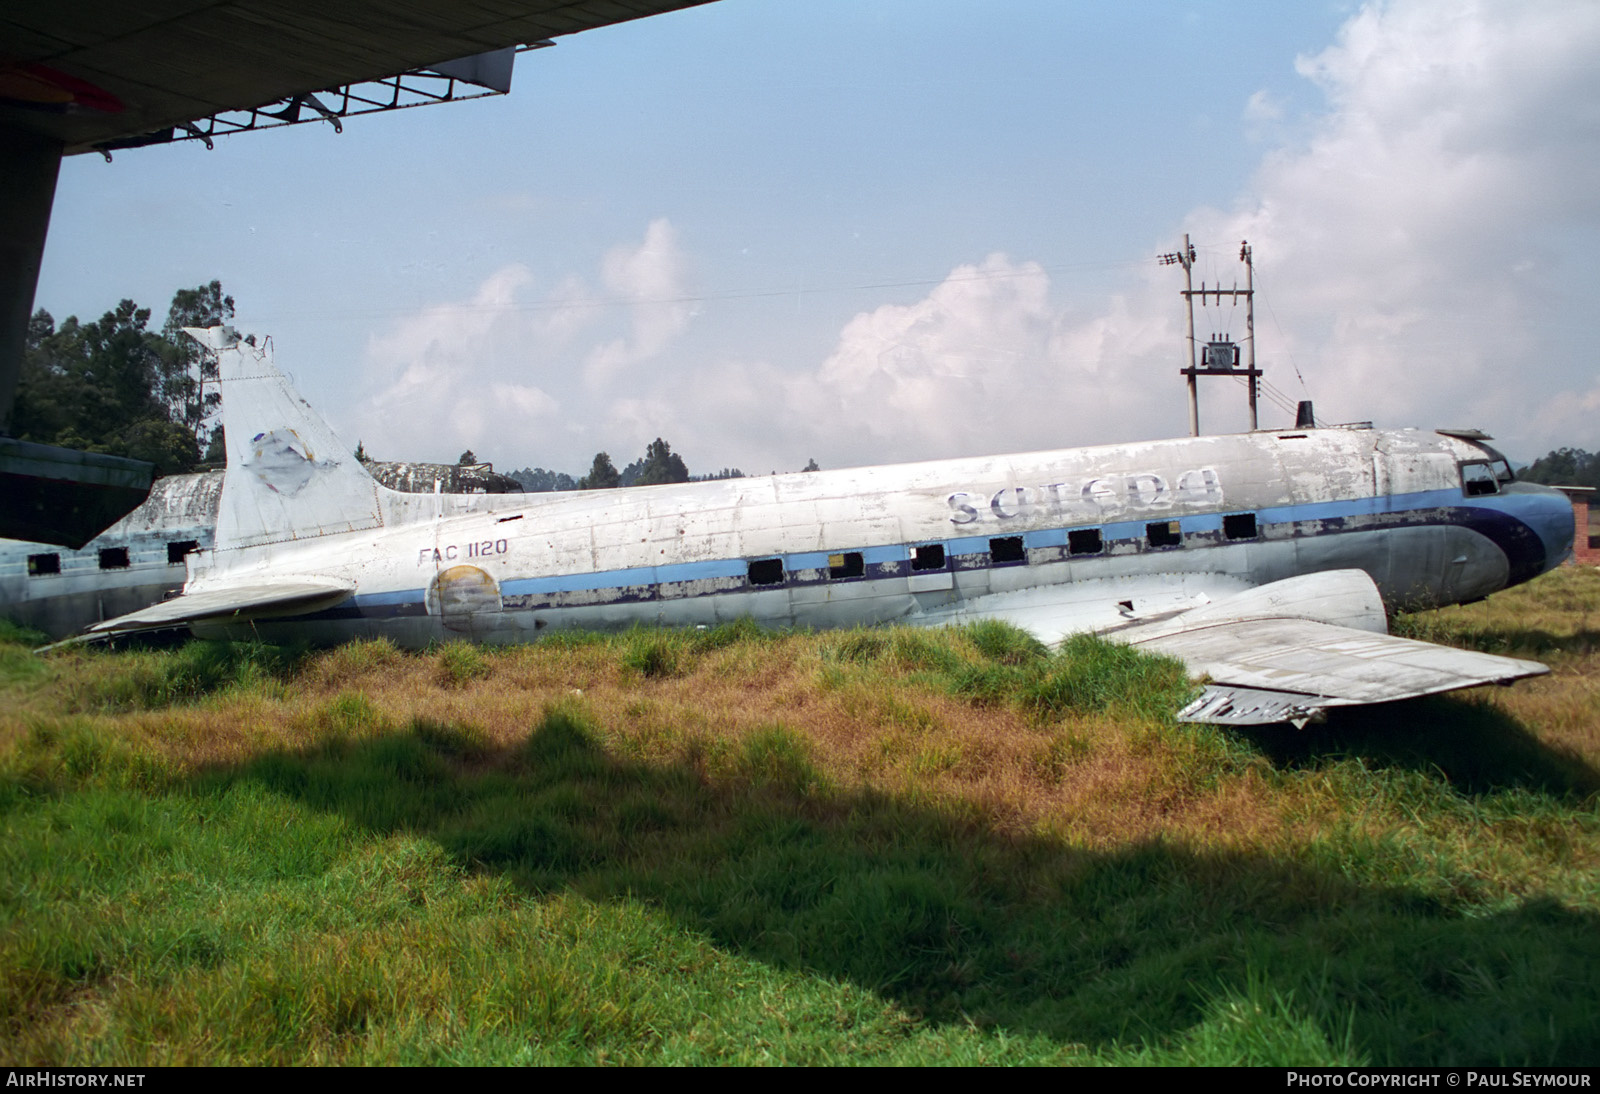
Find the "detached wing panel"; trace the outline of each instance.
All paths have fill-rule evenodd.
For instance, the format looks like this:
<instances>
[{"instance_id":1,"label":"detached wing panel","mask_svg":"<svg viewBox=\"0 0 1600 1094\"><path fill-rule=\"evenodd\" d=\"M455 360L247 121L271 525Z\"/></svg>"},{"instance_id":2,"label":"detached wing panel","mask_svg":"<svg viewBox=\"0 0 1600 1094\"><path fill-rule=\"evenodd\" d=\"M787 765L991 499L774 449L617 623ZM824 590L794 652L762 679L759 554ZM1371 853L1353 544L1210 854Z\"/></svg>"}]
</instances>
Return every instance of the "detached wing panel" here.
<instances>
[{"instance_id":1,"label":"detached wing panel","mask_svg":"<svg viewBox=\"0 0 1600 1094\"><path fill-rule=\"evenodd\" d=\"M1214 625L1130 643L1183 660L1192 674L1209 677L1216 685L1179 716L1190 720L1239 721L1248 709L1261 708L1246 724L1300 719L1326 707L1392 701L1493 683L1503 683L1550 671L1534 662L1457 649L1304 619L1252 619ZM1262 693L1269 693L1304 709L1300 715L1277 713ZM1217 700L1232 693L1235 701L1223 706Z\"/></svg>"},{"instance_id":2,"label":"detached wing panel","mask_svg":"<svg viewBox=\"0 0 1600 1094\"><path fill-rule=\"evenodd\" d=\"M328 581L302 581L290 583L227 587L186 594L127 615L96 624L87 631L88 637L109 636L178 627L202 621L243 620L310 613L336 606L353 596L354 586Z\"/></svg>"},{"instance_id":3,"label":"detached wing panel","mask_svg":"<svg viewBox=\"0 0 1600 1094\"><path fill-rule=\"evenodd\" d=\"M1275 582L1162 622L1109 633L1109 638L1182 659L1192 674L1209 678L1213 685L1179 715L1185 720L1245 724L1304 721L1328 707L1393 701L1492 683L1503 683L1550 671L1539 663L1430 644L1388 635L1380 597L1370 577L1358 569L1311 574Z\"/></svg>"}]
</instances>

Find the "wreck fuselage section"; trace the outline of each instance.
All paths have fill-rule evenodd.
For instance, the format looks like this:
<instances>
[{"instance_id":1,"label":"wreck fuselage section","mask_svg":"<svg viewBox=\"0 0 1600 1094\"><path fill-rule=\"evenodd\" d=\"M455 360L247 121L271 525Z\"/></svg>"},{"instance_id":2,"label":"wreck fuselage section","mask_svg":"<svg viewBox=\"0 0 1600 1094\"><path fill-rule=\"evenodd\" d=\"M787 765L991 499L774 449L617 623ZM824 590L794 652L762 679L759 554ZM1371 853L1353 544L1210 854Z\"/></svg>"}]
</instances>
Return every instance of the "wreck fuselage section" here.
<instances>
[{"instance_id":1,"label":"wreck fuselage section","mask_svg":"<svg viewBox=\"0 0 1600 1094\"><path fill-rule=\"evenodd\" d=\"M1512 482L1497 453L1466 440L1416 431L1326 429L1225 436L706 483L483 500L474 514L411 520L292 545L265 544L207 553L195 561L193 589L206 589L209 576L297 573L351 581L359 591L349 602L311 617L196 626L197 634L339 639L384 636L409 647L454 637L500 642L525 641L554 629L710 625L747 616L771 625L830 627L897 621L958 622L970 605L1026 602L1046 590L1071 589L1083 609L1073 615L1075 629L1102 629L1205 596L1323 570L1358 568L1370 573L1392 611L1475 599L1553 567L1571 549L1571 512L1560 493Z\"/></svg>"}]
</instances>

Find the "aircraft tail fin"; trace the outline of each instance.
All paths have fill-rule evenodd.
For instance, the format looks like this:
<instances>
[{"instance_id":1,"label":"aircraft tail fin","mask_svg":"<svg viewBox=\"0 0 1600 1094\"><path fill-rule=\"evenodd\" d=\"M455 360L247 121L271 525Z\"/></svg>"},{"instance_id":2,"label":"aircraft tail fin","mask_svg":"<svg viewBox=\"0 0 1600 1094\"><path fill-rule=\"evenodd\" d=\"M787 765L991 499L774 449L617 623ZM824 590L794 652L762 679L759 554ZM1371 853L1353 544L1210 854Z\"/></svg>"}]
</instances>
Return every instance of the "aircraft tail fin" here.
<instances>
[{"instance_id":1,"label":"aircraft tail fin","mask_svg":"<svg viewBox=\"0 0 1600 1094\"><path fill-rule=\"evenodd\" d=\"M222 395L227 467L220 504L215 542L217 552L375 528L384 524L379 485L320 417L295 391L264 349L243 341L230 326L206 329L186 328L186 332L217 354Z\"/></svg>"}]
</instances>

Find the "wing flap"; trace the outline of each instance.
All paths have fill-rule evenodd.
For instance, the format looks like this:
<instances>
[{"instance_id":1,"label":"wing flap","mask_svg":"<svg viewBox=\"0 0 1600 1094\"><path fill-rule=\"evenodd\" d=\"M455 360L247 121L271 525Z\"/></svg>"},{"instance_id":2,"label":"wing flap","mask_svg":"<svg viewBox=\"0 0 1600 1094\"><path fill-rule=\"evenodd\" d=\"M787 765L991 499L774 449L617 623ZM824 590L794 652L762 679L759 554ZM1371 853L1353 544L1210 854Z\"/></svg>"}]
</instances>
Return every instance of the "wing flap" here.
<instances>
[{"instance_id":1,"label":"wing flap","mask_svg":"<svg viewBox=\"0 0 1600 1094\"><path fill-rule=\"evenodd\" d=\"M86 632L91 636L103 637L178 627L201 621L225 619L243 620L310 613L336 606L353 596L354 587L348 584L322 580L306 580L296 582L226 587L184 594L133 613L95 624Z\"/></svg>"},{"instance_id":2,"label":"wing flap","mask_svg":"<svg viewBox=\"0 0 1600 1094\"><path fill-rule=\"evenodd\" d=\"M1319 715L1323 706L1302 696L1244 688L1208 685L1199 696L1178 713L1177 720L1213 724L1248 725L1266 725L1291 722L1301 726Z\"/></svg>"}]
</instances>

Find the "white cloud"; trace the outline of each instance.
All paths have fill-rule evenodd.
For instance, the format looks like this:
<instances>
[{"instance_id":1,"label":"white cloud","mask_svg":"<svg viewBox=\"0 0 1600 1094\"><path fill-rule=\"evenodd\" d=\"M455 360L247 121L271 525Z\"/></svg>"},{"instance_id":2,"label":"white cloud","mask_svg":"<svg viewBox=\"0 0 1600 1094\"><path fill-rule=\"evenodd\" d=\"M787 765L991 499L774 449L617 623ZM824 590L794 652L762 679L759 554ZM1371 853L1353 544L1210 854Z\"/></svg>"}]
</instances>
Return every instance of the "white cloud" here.
<instances>
[{"instance_id":1,"label":"white cloud","mask_svg":"<svg viewBox=\"0 0 1600 1094\"><path fill-rule=\"evenodd\" d=\"M1296 65L1326 96L1323 112L1291 128L1305 139L1270 151L1235 209L1198 208L1183 225L1204 249L1195 275L1215 284L1242 281L1238 241L1249 239L1257 256L1259 358L1287 407L1263 403L1263 424L1287 421L1295 400L1314 394L1321 420L1371 420L1390 425L1483 425L1527 459L1555 445L1587 443L1600 390L1586 336L1596 281L1589 253L1600 234L1600 5L1560 2L1477 3L1470 0L1398 0L1360 8L1329 47ZM1185 424L1176 274L1153 267L1093 315L1063 306L1039 265L997 255L957 270L920 302L879 306L849 320L827 360L798 374L753 361L726 362L699 371L692 403L663 386L649 405L676 402L679 417L709 425L702 444L760 465L791 466L810 453L836 465L1179 434ZM1202 425L1211 430L1243 428L1243 391L1202 388ZM1244 106L1241 125L1266 127L1282 119L1275 102L1260 94ZM1219 318L1242 339L1243 315Z\"/></svg>"},{"instance_id":2,"label":"white cloud","mask_svg":"<svg viewBox=\"0 0 1600 1094\"><path fill-rule=\"evenodd\" d=\"M358 433L374 453L403 452L413 458L448 459L467 446L505 464L529 458L554 463L575 457L604 418L604 393L626 381L629 369L656 358L686 327L691 311L684 299L684 264L674 228L666 219L651 221L640 244L613 247L598 265L602 294L577 274L567 273L536 298L534 274L522 263L506 265L488 276L467 300L425 308L369 340L366 357L369 392L354 415Z\"/></svg>"},{"instance_id":3,"label":"white cloud","mask_svg":"<svg viewBox=\"0 0 1600 1094\"><path fill-rule=\"evenodd\" d=\"M695 424L696 449L714 461L747 463L747 469L795 469L813 455L829 467L1124 440L1129 422L1142 417L1145 437L1182 427L1181 406L1151 418L1149 388L1152 366L1177 394L1177 326L1116 300L1108 313L1073 323L1050 298L1050 278L1039 265L996 254L979 263L958 267L923 299L910 304L890 304L856 315L844 327L832 352L816 368L787 373L765 362L729 360L657 384L645 399L633 398L615 406L616 413Z\"/></svg>"},{"instance_id":4,"label":"white cloud","mask_svg":"<svg viewBox=\"0 0 1600 1094\"><path fill-rule=\"evenodd\" d=\"M675 231L667 219L658 218L649 224L644 240L636 247L620 246L609 251L602 262L602 279L607 289L624 301L631 316L629 333L594 348L583 365L591 386L603 386L628 368L657 356L687 325L693 309L685 299L684 262Z\"/></svg>"},{"instance_id":5,"label":"white cloud","mask_svg":"<svg viewBox=\"0 0 1600 1094\"><path fill-rule=\"evenodd\" d=\"M1600 6L1557 2L1484 3L1406 1L1366 6L1345 24L1333 45L1296 65L1326 93L1328 108L1305 145L1269 155L1256 177L1254 200L1237 212L1198 211L1189 225L1199 239L1250 240L1256 247L1273 316L1257 316L1263 356L1279 377L1290 352L1319 397L1320 416L1424 425L1480 423L1535 455L1561 438L1550 408L1579 405L1574 393L1590 388L1593 364L1572 356L1562 323L1577 319L1548 308L1574 276L1594 282L1584 250L1594 239L1600 205Z\"/></svg>"},{"instance_id":6,"label":"white cloud","mask_svg":"<svg viewBox=\"0 0 1600 1094\"><path fill-rule=\"evenodd\" d=\"M1303 371L1321 418L1398 425L1480 425L1499 435L1513 455L1531 458L1558 444L1587 445L1600 392L1587 330L1597 283L1590 254L1600 239L1600 4L1548 1L1399 0L1362 6L1327 48L1296 63L1325 98L1317 115L1292 119L1264 92L1240 106L1236 125L1277 136L1244 195L1193 212L1152 249L1172 249L1186 230L1203 250L1195 278L1232 283L1241 238L1256 248L1259 360L1289 401L1302 397L1294 370ZM826 466L1093 443L1182 433L1185 423L1178 274L1152 264L1102 301L1065 303L1038 262L998 254L957 268L921 299L866 308L843 324L830 351L782 368L759 347L782 331L719 331L691 343L687 260L673 225L657 218L638 242L614 247L598 262L598 289L571 273L531 304L533 276L520 265L496 271L467 303L423 311L371 345L375 371L386 389L370 406L386 422L447 421L446 451L492 446L467 428L519 436L515 451L576 472L601 447L622 462L658 434L695 462L792 469L813 455ZM1206 390L1201 421L1208 429L1242 428L1243 391ZM1263 405L1263 423L1285 422L1292 410ZM1232 317L1231 334L1242 338L1243 314Z\"/></svg>"}]
</instances>

